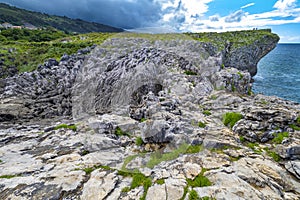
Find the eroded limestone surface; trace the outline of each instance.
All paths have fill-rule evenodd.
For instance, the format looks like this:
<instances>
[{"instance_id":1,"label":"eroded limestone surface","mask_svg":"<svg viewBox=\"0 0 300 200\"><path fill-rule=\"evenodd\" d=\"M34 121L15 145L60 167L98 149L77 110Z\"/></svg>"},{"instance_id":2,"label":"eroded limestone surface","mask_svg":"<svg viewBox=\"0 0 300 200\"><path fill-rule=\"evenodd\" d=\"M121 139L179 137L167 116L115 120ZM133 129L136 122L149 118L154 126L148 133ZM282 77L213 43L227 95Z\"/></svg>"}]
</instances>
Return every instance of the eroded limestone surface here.
<instances>
[{"instance_id":1,"label":"eroded limestone surface","mask_svg":"<svg viewBox=\"0 0 300 200\"><path fill-rule=\"evenodd\" d=\"M126 37L117 36L106 41L100 46L94 47L90 54L66 56L59 62L47 63L34 72L27 73L3 80L4 84L0 91L0 199L169 199L188 199L191 194L214 199L300 199L300 104L277 98L251 94L251 76L249 72L223 66L224 56L211 44L203 43L180 36L166 40L154 40L136 36ZM224 125L224 113L238 113L241 117L232 125Z\"/></svg>"}]
</instances>

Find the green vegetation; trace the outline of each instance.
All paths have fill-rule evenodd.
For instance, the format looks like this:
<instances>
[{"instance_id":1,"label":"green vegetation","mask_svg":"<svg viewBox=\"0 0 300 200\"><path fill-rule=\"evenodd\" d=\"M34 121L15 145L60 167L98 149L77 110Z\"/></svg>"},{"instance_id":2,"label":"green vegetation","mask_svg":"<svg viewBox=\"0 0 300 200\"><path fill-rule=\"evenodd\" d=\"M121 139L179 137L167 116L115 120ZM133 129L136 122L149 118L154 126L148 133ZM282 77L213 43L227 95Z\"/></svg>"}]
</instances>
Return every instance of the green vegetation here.
<instances>
[{"instance_id":1,"label":"green vegetation","mask_svg":"<svg viewBox=\"0 0 300 200\"><path fill-rule=\"evenodd\" d=\"M201 173L192 180L193 179L187 179L187 182L189 186L194 187L202 187L211 186L212 184L208 178L203 175L207 170L204 168L203 167Z\"/></svg>"},{"instance_id":2,"label":"green vegetation","mask_svg":"<svg viewBox=\"0 0 300 200\"><path fill-rule=\"evenodd\" d=\"M42 64L47 60L51 58L58 60L65 54L71 55L72 54L77 53L78 50L90 46L94 44L101 44L105 40L113 34L106 33L93 33L77 35L72 35L63 33L63 32L52 29L39 30L7 29L9 30L4 30L0 33L0 57L3 61L3 67L6 68L13 66L18 68L19 73L31 71L35 70L38 66L38 65ZM5 36L1 35L2 34L7 35Z\"/></svg>"},{"instance_id":3,"label":"green vegetation","mask_svg":"<svg viewBox=\"0 0 300 200\"><path fill-rule=\"evenodd\" d=\"M119 136L126 136L130 137L132 135L128 132L123 131L120 127L116 127L115 132L116 135Z\"/></svg>"},{"instance_id":4,"label":"green vegetation","mask_svg":"<svg viewBox=\"0 0 300 200\"><path fill-rule=\"evenodd\" d=\"M130 191L131 190L130 187L124 187L122 190L122 192L126 193Z\"/></svg>"},{"instance_id":5,"label":"green vegetation","mask_svg":"<svg viewBox=\"0 0 300 200\"><path fill-rule=\"evenodd\" d=\"M285 138L289 137L289 133L287 132L284 132L280 133L276 134L278 135L273 135L275 136L272 140L272 142L277 144L281 144L284 139Z\"/></svg>"},{"instance_id":6,"label":"green vegetation","mask_svg":"<svg viewBox=\"0 0 300 200\"><path fill-rule=\"evenodd\" d=\"M126 157L123 163L121 170L123 171L127 171L126 167L128 163L129 163L134 159L140 155L132 155L127 157Z\"/></svg>"},{"instance_id":7,"label":"green vegetation","mask_svg":"<svg viewBox=\"0 0 300 200\"><path fill-rule=\"evenodd\" d=\"M198 126L201 128L205 128L206 127L206 123L204 123L200 121L199 123L198 121Z\"/></svg>"},{"instance_id":8,"label":"green vegetation","mask_svg":"<svg viewBox=\"0 0 300 200\"><path fill-rule=\"evenodd\" d=\"M239 136L240 142L242 142L242 143L246 141L247 140L243 137L245 136Z\"/></svg>"},{"instance_id":9,"label":"green vegetation","mask_svg":"<svg viewBox=\"0 0 300 200\"><path fill-rule=\"evenodd\" d=\"M190 75L196 75L198 74L192 71L187 70L183 72L185 73L183 74Z\"/></svg>"},{"instance_id":10,"label":"green vegetation","mask_svg":"<svg viewBox=\"0 0 300 200\"><path fill-rule=\"evenodd\" d=\"M254 152L258 154L261 154L263 152L261 148L260 148L258 143L256 143L248 142L247 145L247 147L251 148L253 151Z\"/></svg>"},{"instance_id":11,"label":"green vegetation","mask_svg":"<svg viewBox=\"0 0 300 200\"><path fill-rule=\"evenodd\" d=\"M2 175L1 174L0 179L9 179L17 177L19 177L19 175Z\"/></svg>"},{"instance_id":12,"label":"green vegetation","mask_svg":"<svg viewBox=\"0 0 300 200\"><path fill-rule=\"evenodd\" d=\"M76 125L69 125L65 124L61 124L57 126L53 129L55 130L62 129L69 129L74 131L78 130L77 129Z\"/></svg>"},{"instance_id":13,"label":"green vegetation","mask_svg":"<svg viewBox=\"0 0 300 200\"><path fill-rule=\"evenodd\" d=\"M146 121L148 119L142 118L140 120L141 123Z\"/></svg>"},{"instance_id":14,"label":"green vegetation","mask_svg":"<svg viewBox=\"0 0 300 200\"><path fill-rule=\"evenodd\" d=\"M189 193L188 199L191 200L200 200L200 198L198 194L195 190L191 190Z\"/></svg>"},{"instance_id":15,"label":"green vegetation","mask_svg":"<svg viewBox=\"0 0 300 200\"><path fill-rule=\"evenodd\" d=\"M210 116L212 113L208 110L204 110L202 113L207 116Z\"/></svg>"},{"instance_id":16,"label":"green vegetation","mask_svg":"<svg viewBox=\"0 0 300 200\"><path fill-rule=\"evenodd\" d=\"M108 171L108 170L112 170L113 169L108 166L98 165L98 166L96 165L92 167L81 168L77 168L74 170L82 170L87 174L91 174L94 170L98 169L102 169Z\"/></svg>"},{"instance_id":17,"label":"green vegetation","mask_svg":"<svg viewBox=\"0 0 300 200\"><path fill-rule=\"evenodd\" d=\"M71 19L67 17L63 17L45 14L25 10L10 6L6 4L0 3L0 11L1 15L0 22L1 23L7 22L12 24L21 26L25 23L29 23L37 27L53 27L60 30L67 32L87 33L88 32L120 32L123 30L116 28L112 27L101 24L91 22L87 22L79 19Z\"/></svg>"},{"instance_id":18,"label":"green vegetation","mask_svg":"<svg viewBox=\"0 0 300 200\"><path fill-rule=\"evenodd\" d=\"M192 153L196 153L202 150L204 148L200 145L189 145L185 143L184 143L177 149L171 152L165 153L164 154L158 151L153 153L150 155L150 159L146 165L146 167L151 168L164 161L167 161L175 159L181 155L179 154Z\"/></svg>"},{"instance_id":19,"label":"green vegetation","mask_svg":"<svg viewBox=\"0 0 300 200\"><path fill-rule=\"evenodd\" d=\"M144 143L141 137L137 137L135 141L135 144L138 146L142 146Z\"/></svg>"},{"instance_id":20,"label":"green vegetation","mask_svg":"<svg viewBox=\"0 0 300 200\"><path fill-rule=\"evenodd\" d=\"M240 72L238 72L237 73L239 76L240 81L242 78L243 80L244 75Z\"/></svg>"},{"instance_id":21,"label":"green vegetation","mask_svg":"<svg viewBox=\"0 0 300 200\"><path fill-rule=\"evenodd\" d=\"M209 98L212 100L215 100L219 97L216 95L211 95Z\"/></svg>"},{"instance_id":22,"label":"green vegetation","mask_svg":"<svg viewBox=\"0 0 300 200\"><path fill-rule=\"evenodd\" d=\"M263 149L266 151L266 152L268 156L272 157L273 160L277 162L278 162L282 159L281 158L276 152L269 150L269 148L267 147Z\"/></svg>"},{"instance_id":23,"label":"green vegetation","mask_svg":"<svg viewBox=\"0 0 300 200\"><path fill-rule=\"evenodd\" d=\"M295 123L290 125L290 129L291 128L297 131L300 131L300 116L298 116Z\"/></svg>"},{"instance_id":24,"label":"green vegetation","mask_svg":"<svg viewBox=\"0 0 300 200\"><path fill-rule=\"evenodd\" d=\"M290 124L292 125L289 125L291 129L292 128L293 130L300 131L300 127L294 124Z\"/></svg>"},{"instance_id":25,"label":"green vegetation","mask_svg":"<svg viewBox=\"0 0 300 200\"><path fill-rule=\"evenodd\" d=\"M192 154L197 153L203 150L203 146L201 145L189 145L189 146L186 151L185 153L188 154Z\"/></svg>"},{"instance_id":26,"label":"green vegetation","mask_svg":"<svg viewBox=\"0 0 300 200\"><path fill-rule=\"evenodd\" d=\"M279 37L275 34L271 33L271 29L263 29L261 30L253 30L239 31L227 32L219 33L215 32L203 33L186 33L186 35L190 36L196 40L203 42L208 42L215 45L218 49L219 51L224 50L226 45L230 45L231 49L238 48L244 46L250 45L254 43L259 40L263 42L270 38L274 40L279 40Z\"/></svg>"},{"instance_id":27,"label":"green vegetation","mask_svg":"<svg viewBox=\"0 0 300 200\"><path fill-rule=\"evenodd\" d=\"M165 179L159 179L154 183L156 183L160 185L166 184L165 183Z\"/></svg>"},{"instance_id":28,"label":"green vegetation","mask_svg":"<svg viewBox=\"0 0 300 200\"><path fill-rule=\"evenodd\" d=\"M233 112L229 112L223 115L223 122L225 126L230 125L230 129L231 128L235 125L235 123L244 117L243 116L243 115L239 113Z\"/></svg>"},{"instance_id":29,"label":"green vegetation","mask_svg":"<svg viewBox=\"0 0 300 200\"><path fill-rule=\"evenodd\" d=\"M139 199L143 200L145 199L149 188L151 187L152 183L152 179L150 177L146 177L145 175L138 171L132 172L128 172L118 171L118 174L122 176L127 176L132 177L132 180L130 188L126 187L122 189L122 192L127 192L137 187L142 186L143 186L144 190L144 193L143 196Z\"/></svg>"}]
</instances>

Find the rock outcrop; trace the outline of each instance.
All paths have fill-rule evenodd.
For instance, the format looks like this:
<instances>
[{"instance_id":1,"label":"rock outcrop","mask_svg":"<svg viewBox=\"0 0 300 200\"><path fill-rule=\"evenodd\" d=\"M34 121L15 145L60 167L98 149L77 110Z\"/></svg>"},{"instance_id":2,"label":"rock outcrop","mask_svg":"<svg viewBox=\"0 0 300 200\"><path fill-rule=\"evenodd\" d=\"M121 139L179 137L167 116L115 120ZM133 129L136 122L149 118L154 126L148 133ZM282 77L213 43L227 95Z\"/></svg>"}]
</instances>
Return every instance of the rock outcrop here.
<instances>
[{"instance_id":1,"label":"rock outcrop","mask_svg":"<svg viewBox=\"0 0 300 200\"><path fill-rule=\"evenodd\" d=\"M224 65L224 53L214 44L196 41L185 35L153 35L141 36L133 34L121 34L109 39L99 46L84 50L76 55L64 56L60 61L50 60L35 71L1 80L0 95L0 199L176 199L200 198L223 199L300 199L300 105L274 97L259 95L251 95L251 75L248 70L242 71L237 66L251 66L275 46L276 40L258 50L244 47L246 52L239 65ZM231 62L237 62L242 52L231 51ZM247 61L251 57L256 61Z\"/></svg>"}]
</instances>

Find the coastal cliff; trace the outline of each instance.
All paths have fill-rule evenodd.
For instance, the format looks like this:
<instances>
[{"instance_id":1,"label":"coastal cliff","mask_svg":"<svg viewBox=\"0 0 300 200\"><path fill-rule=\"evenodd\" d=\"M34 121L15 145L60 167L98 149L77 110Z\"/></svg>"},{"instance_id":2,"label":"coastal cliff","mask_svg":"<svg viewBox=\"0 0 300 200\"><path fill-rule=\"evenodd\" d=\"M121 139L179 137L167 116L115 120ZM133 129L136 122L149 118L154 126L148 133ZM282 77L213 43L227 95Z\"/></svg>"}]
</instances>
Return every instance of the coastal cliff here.
<instances>
[{"instance_id":1,"label":"coastal cliff","mask_svg":"<svg viewBox=\"0 0 300 200\"><path fill-rule=\"evenodd\" d=\"M184 199L195 197L213 199L300 199L300 105L274 97L251 94L251 77L256 74L258 61L276 46L279 37L268 30L254 30L241 32L194 34L167 34L157 35L122 33L114 35L99 45L84 49L73 55L64 55L59 62L53 59L47 61L36 70L0 80L0 199L32 198L37 199Z\"/></svg>"}]
</instances>

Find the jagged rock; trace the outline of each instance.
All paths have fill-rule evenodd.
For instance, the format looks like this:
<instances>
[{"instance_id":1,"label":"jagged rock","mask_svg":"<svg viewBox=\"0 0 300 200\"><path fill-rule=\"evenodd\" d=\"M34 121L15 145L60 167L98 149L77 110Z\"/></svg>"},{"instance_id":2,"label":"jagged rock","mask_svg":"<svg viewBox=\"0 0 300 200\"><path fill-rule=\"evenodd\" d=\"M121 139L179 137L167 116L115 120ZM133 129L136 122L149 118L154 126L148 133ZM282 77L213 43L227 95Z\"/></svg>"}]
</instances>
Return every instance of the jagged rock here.
<instances>
[{"instance_id":1,"label":"jagged rock","mask_svg":"<svg viewBox=\"0 0 300 200\"><path fill-rule=\"evenodd\" d=\"M84 184L82 192L81 199L104 199L113 191L118 180L118 178L116 173L117 172L109 173L105 171L98 170L96 170L91 173L91 176L88 182Z\"/></svg>"},{"instance_id":2,"label":"jagged rock","mask_svg":"<svg viewBox=\"0 0 300 200\"><path fill-rule=\"evenodd\" d=\"M295 175L299 180L300 178L300 161L296 161L298 160L294 161L289 161L285 164L285 168L291 173Z\"/></svg>"},{"instance_id":3,"label":"jagged rock","mask_svg":"<svg viewBox=\"0 0 300 200\"><path fill-rule=\"evenodd\" d=\"M1 80L0 87L0 177L0 199L121 199L138 199L145 195L147 199L181 199L185 191L193 189L188 185L188 179L194 179L201 173L212 182L212 186L192 188L202 197L206 196L218 199L299 199L300 195L299 168L298 164L300 139L299 131L291 129L300 113L299 104L261 95L246 96L251 86L249 73L228 67L222 68L223 61L237 64L238 58L229 59L212 44L195 41L180 36L167 40L157 40L135 37L126 38L117 36L104 42L101 46L95 47L89 55L83 56L90 48L80 51L75 55L64 55L60 61L50 60L35 71ZM240 64L245 69L257 63L257 58L266 53L268 45L264 44L263 50L250 48L245 53L232 51L230 55L242 56ZM244 116L231 129L222 124L222 116L227 112L239 112ZM151 182L147 195L142 184L132 190L131 187L135 172L144 174ZM281 131L287 131L290 135L279 144L272 143L272 138ZM75 125L77 130L65 128L58 129L58 124ZM258 142L254 148L239 136L253 142ZM258 53L252 61L246 61L253 52Z\"/></svg>"}]
</instances>

